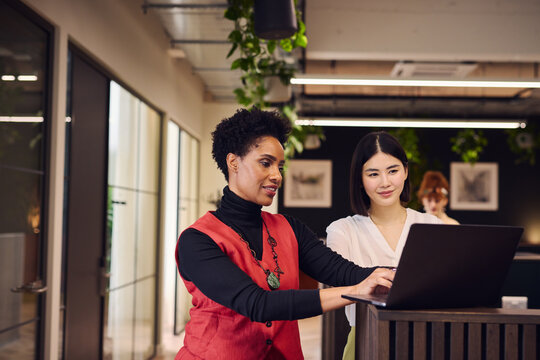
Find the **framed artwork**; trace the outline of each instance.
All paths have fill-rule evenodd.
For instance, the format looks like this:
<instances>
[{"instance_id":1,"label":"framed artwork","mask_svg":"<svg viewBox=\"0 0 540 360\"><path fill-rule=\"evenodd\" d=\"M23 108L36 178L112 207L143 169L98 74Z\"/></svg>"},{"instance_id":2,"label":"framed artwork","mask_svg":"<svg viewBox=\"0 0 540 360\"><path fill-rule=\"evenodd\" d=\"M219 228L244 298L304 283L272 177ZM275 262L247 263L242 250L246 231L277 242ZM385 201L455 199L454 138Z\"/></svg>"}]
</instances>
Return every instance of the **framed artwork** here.
<instances>
[{"instance_id":1,"label":"framed artwork","mask_svg":"<svg viewBox=\"0 0 540 360\"><path fill-rule=\"evenodd\" d=\"M452 162L450 168L450 209L455 210L473 210L494 211L498 210L498 163L476 163L473 165L469 163L456 162Z\"/></svg>"},{"instance_id":2,"label":"framed artwork","mask_svg":"<svg viewBox=\"0 0 540 360\"><path fill-rule=\"evenodd\" d=\"M290 160L285 176L284 185L284 207L319 207L321 208L331 207L332 203L332 164L331 160Z\"/></svg>"}]
</instances>

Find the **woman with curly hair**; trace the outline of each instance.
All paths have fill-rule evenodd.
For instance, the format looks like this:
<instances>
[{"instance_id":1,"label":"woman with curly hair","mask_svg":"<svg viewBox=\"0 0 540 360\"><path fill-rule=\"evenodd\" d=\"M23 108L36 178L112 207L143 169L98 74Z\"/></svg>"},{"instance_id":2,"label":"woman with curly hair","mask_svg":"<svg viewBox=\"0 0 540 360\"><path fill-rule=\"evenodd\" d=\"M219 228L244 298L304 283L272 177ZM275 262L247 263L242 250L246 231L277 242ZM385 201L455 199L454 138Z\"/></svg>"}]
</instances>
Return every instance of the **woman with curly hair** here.
<instances>
[{"instance_id":1,"label":"woman with curly hair","mask_svg":"<svg viewBox=\"0 0 540 360\"><path fill-rule=\"evenodd\" d=\"M204 215L179 236L176 253L178 270L193 298L193 307L190 311L191 318L186 326L184 344L175 359L303 359L298 328L296 320L314 316L352 303L340 295L350 293L368 294L388 291L394 274L390 269L361 268L346 260L326 247L311 230L299 221L291 217L264 212L260 209L271 204L281 183L284 160L283 146L291 129L290 122L275 113L255 109L237 111L235 115L220 122L213 133L213 157L228 182L218 209ZM336 287L324 289L299 290L299 269L319 281Z\"/></svg>"},{"instance_id":2,"label":"woman with curly hair","mask_svg":"<svg viewBox=\"0 0 540 360\"><path fill-rule=\"evenodd\" d=\"M422 202L425 212L436 216L447 224L459 224L459 222L446 214L445 208L448 204L449 186L447 179L440 171L427 171L424 175L420 188L417 193L418 199Z\"/></svg>"}]
</instances>

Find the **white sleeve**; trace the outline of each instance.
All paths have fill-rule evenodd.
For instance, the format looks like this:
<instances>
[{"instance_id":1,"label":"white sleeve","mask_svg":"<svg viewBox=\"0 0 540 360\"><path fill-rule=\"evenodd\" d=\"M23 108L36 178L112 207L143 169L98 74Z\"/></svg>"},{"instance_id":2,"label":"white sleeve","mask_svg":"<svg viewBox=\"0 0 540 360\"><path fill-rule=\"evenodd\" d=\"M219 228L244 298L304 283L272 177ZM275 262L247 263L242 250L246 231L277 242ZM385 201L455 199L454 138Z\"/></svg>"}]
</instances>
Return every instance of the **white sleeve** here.
<instances>
[{"instance_id":1,"label":"white sleeve","mask_svg":"<svg viewBox=\"0 0 540 360\"><path fill-rule=\"evenodd\" d=\"M344 218L339 220L335 221L328 226L326 230L327 232L326 245L346 259L351 259L350 249L349 244L350 238L350 234L347 234L346 227L344 223Z\"/></svg>"}]
</instances>

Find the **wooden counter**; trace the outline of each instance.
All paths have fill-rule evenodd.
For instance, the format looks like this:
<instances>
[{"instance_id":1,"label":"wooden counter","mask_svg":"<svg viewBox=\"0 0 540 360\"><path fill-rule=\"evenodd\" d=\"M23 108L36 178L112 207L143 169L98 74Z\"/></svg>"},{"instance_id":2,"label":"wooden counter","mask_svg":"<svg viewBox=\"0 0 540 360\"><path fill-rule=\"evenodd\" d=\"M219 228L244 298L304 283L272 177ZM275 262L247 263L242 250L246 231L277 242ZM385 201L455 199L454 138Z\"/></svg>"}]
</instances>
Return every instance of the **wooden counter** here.
<instances>
[{"instance_id":1,"label":"wooden counter","mask_svg":"<svg viewBox=\"0 0 540 360\"><path fill-rule=\"evenodd\" d=\"M356 303L356 359L479 359L527 359L536 360L540 358L540 310L532 310L489 308L436 310L384 310L362 303Z\"/></svg>"}]
</instances>

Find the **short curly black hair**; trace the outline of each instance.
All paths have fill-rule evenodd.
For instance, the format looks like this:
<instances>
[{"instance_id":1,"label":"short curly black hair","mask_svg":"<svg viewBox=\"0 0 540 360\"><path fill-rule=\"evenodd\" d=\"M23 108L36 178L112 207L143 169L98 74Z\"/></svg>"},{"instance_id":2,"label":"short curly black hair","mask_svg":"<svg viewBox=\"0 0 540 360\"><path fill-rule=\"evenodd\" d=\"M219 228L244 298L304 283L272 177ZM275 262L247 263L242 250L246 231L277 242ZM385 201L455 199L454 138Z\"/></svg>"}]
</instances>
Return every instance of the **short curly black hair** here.
<instances>
[{"instance_id":1,"label":"short curly black hair","mask_svg":"<svg viewBox=\"0 0 540 360\"><path fill-rule=\"evenodd\" d=\"M217 164L218 168L222 171L228 181L228 172L226 158L230 152L241 157L247 154L260 136L271 136L275 138L284 146L292 129L290 121L282 116L276 111L262 111L255 107L250 110L246 109L239 109L233 116L223 119L216 127L212 135L213 144L212 149L212 155Z\"/></svg>"}]
</instances>

